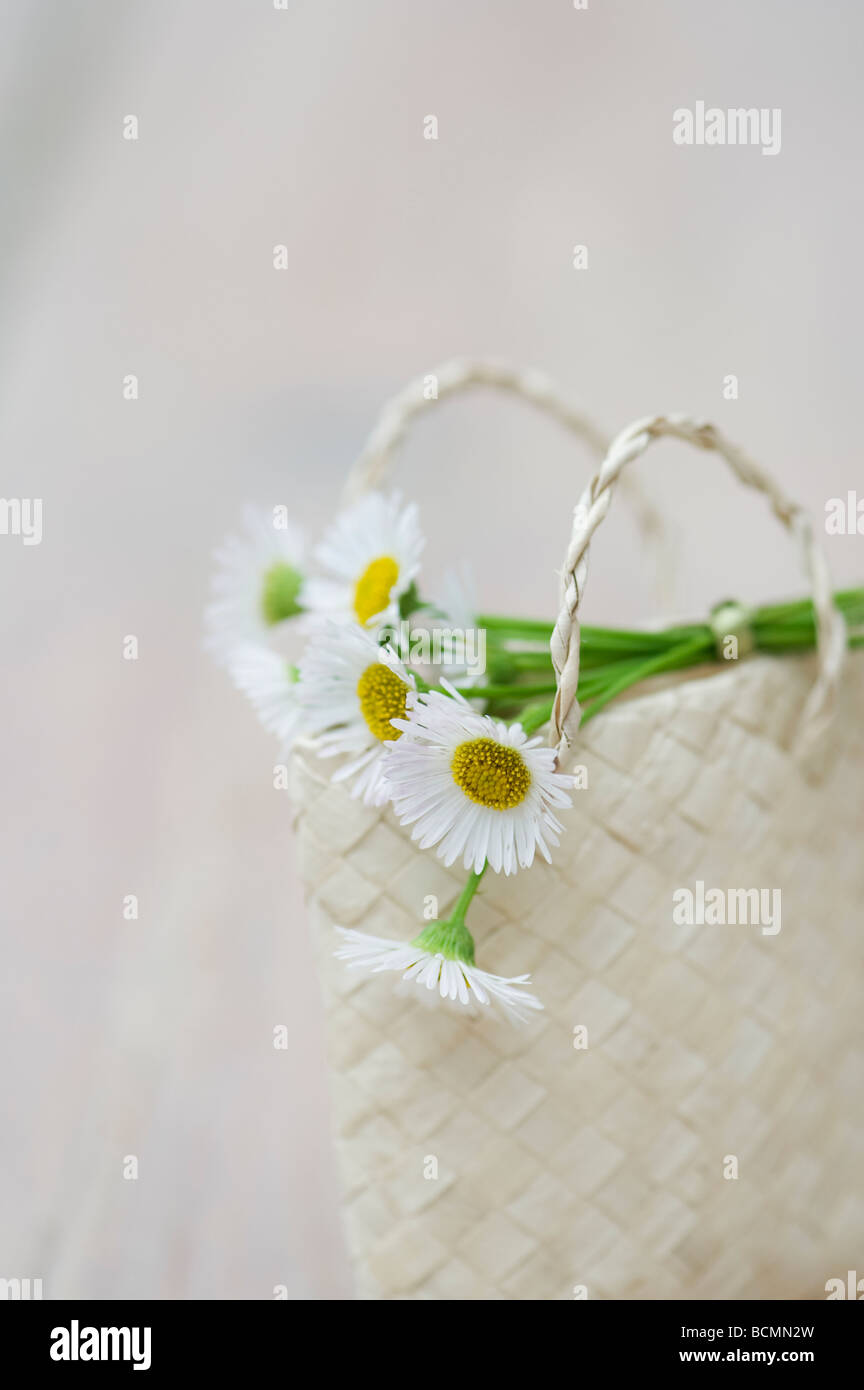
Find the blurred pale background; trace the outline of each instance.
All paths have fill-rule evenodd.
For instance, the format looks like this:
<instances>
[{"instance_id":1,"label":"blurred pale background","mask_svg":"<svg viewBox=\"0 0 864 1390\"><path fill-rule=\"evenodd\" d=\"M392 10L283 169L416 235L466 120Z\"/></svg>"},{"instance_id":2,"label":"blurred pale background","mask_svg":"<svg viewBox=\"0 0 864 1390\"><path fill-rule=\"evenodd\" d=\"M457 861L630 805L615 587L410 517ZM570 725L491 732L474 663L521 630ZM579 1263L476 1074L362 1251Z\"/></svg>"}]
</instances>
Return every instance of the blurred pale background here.
<instances>
[{"instance_id":1,"label":"blurred pale background","mask_svg":"<svg viewBox=\"0 0 864 1390\"><path fill-rule=\"evenodd\" d=\"M44 498L43 544L2 536L4 914L0 1168L0 1276L43 1277L46 1297L238 1297L345 1297L349 1290L328 1141L322 1020L292 856L289 803L271 788L273 749L248 710L199 651L210 551L248 500L288 502L316 534L382 402L414 375L453 354L485 354L544 368L613 431L643 413L675 409L717 420L815 511L862 482L859 407L862 187L858 173L864 9L852 0L817 8L803 0L594 0L581 12L567 0L298 0L279 12L269 0L4 0L0 85L4 190L0 410L4 496ZM450 558L471 554L485 607L550 614L569 509L588 476L589 457L526 407L486 395L441 406L405 447L399 482L423 504L430 590ZM743 494L715 462L668 444L648 459L644 478L679 523L674 608L695 616L727 593L763 599L802 591L795 554L760 502ZM647 563L621 501L595 550L589 610L594 622L656 617ZM701 99L710 105L782 108L782 150L675 147L671 112ZM837 581L861 580L864 540L828 541ZM140 660L122 660L122 638L138 635ZM140 400L122 399L125 374L140 377ZM122 919L127 893L140 897L139 921ZM572 269L573 244L588 246L588 270ZM122 1180L127 1154L139 1156L139 1181ZM140 121L138 142L121 138L127 114ZM289 269L272 268L276 243L289 247ZM725 375L739 377L739 400L723 399ZM289 1050L272 1048L277 1023L289 1028ZM428 114L438 118L438 142L422 138Z\"/></svg>"}]
</instances>

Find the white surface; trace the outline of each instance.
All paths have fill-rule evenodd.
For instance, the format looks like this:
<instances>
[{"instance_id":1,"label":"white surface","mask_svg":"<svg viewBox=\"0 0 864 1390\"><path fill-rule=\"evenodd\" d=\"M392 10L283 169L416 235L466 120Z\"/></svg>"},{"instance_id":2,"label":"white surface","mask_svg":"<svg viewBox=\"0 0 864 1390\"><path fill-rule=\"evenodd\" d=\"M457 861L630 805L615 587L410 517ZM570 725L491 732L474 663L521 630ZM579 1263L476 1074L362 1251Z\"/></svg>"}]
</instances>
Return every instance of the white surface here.
<instances>
[{"instance_id":1,"label":"white surface","mask_svg":"<svg viewBox=\"0 0 864 1390\"><path fill-rule=\"evenodd\" d=\"M183 0L6 3L0 73L2 184L13 192L3 231L0 420L4 495L44 498L44 543L0 537L5 808L0 1275L44 1278L46 1296L270 1297L276 1283L297 1297L341 1296L348 1290L328 1150L321 1020L291 849L287 802L270 788L271 746L198 646L210 551L247 499L288 501L317 529L384 398L421 370L455 353L488 354L544 367L613 430L644 413L676 409L713 418L814 510L861 483L859 397L862 189L857 167L862 98L857 68L864 13L850 0L817 13L801 0L592 4L381 0L291 6ZM454 403L409 443L400 480L424 504L430 588L449 557L472 548L484 605L552 615L570 508L587 476L588 460L525 408L492 400ZM723 595L730 535L745 600L803 591L792 547L716 462L668 444L648 461L661 499L690 483L675 606L695 614ZM698 101L783 108L783 151L774 159L748 148L675 148L671 111ZM652 615L652 591L622 505L594 554L586 621L625 621ZM861 580L861 538L829 541L838 580ZM547 482L561 505L532 512L522 502L525 476ZM123 922L123 894L140 895L140 921ZM121 399L125 373L140 375L140 401ZM290 270L272 270L273 244L290 246ZM123 1155L140 1157L139 1182L122 1181ZM288 1025L292 1049L273 1051L272 1026ZM124 634L140 638L139 662L122 661ZM570 267L575 242L589 245L589 270ZM139 115L139 142L120 138L126 114ZM740 376L740 400L721 398L728 372ZM423 117L438 116L440 140L422 139Z\"/></svg>"}]
</instances>

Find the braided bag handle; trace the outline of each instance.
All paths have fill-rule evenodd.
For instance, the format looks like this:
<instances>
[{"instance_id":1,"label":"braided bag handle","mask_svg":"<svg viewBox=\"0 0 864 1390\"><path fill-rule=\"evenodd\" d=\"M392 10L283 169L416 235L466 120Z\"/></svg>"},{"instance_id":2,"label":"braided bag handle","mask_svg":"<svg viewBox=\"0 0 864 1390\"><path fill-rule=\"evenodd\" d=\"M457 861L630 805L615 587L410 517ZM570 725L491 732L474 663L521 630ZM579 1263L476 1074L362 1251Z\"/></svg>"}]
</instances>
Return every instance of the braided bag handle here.
<instances>
[{"instance_id":1,"label":"braided bag handle","mask_svg":"<svg viewBox=\"0 0 864 1390\"><path fill-rule=\"evenodd\" d=\"M392 474L395 451L415 418L444 399L475 387L492 388L521 398L553 417L583 441L595 456L602 459L609 446L609 439L586 415L563 396L549 378L535 369L516 369L498 361L486 359L453 359L416 378L385 405L360 455L348 476L343 493L344 501L349 504L368 491L383 486ZM671 587L668 569L671 549L665 519L636 480L627 479L625 485L641 532L657 552L658 586L665 599ZM435 380L437 394L430 396L427 391L430 378Z\"/></svg>"},{"instance_id":2,"label":"braided bag handle","mask_svg":"<svg viewBox=\"0 0 864 1390\"><path fill-rule=\"evenodd\" d=\"M742 483L766 495L775 515L798 541L812 592L817 631L817 677L802 714L799 747L808 745L830 717L846 653L846 630L843 618L833 603L831 579L825 555L815 538L810 519L798 504L790 500L770 477L712 425L677 415L648 417L631 424L615 437L601 466L575 508L572 534L561 573L560 608L550 645L558 686L551 722L550 742L557 745L560 759L576 739L581 715L576 697L580 660L580 634L579 611L587 580L589 547L595 532L606 515L623 470L661 437L673 437L721 455Z\"/></svg>"}]
</instances>

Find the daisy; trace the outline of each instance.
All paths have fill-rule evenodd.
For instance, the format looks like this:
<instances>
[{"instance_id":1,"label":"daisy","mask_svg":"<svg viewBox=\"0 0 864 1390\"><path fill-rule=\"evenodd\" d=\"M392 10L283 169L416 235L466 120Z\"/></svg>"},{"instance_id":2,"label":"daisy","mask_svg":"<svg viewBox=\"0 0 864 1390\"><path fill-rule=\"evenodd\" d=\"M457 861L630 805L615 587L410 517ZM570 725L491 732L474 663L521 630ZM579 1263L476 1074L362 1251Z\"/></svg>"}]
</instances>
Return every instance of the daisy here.
<instances>
[{"instance_id":1,"label":"daisy","mask_svg":"<svg viewBox=\"0 0 864 1390\"><path fill-rule=\"evenodd\" d=\"M320 757L347 755L348 759L334 774L333 781L351 780L352 794L370 805L382 805L388 798L381 770L388 745L402 736L391 720L405 717L408 699L415 689L415 681L390 648L380 645L371 634L356 626L341 626L330 622L312 638L300 666L300 698L305 731L315 737Z\"/></svg>"},{"instance_id":2,"label":"daisy","mask_svg":"<svg viewBox=\"0 0 864 1390\"><path fill-rule=\"evenodd\" d=\"M327 573L327 577L307 579L301 593L301 604L312 614L342 621L356 622L362 627L395 621L399 614L399 600L410 588L419 571L424 539L420 531L416 504L403 506L398 493L389 497L373 491L338 516L315 551L315 557Z\"/></svg>"},{"instance_id":3,"label":"daisy","mask_svg":"<svg viewBox=\"0 0 864 1390\"><path fill-rule=\"evenodd\" d=\"M428 928L411 944L375 936L351 929L337 928L345 943L335 951L336 957L346 961L351 967L368 969L371 973L399 971L403 979L453 1002L465 1009L478 1005L503 1014L515 1022L527 1022L532 1012L544 1009L542 1003L523 988L531 982L529 974L508 979L479 969L473 963L473 942L465 929L464 934L470 943L469 960L454 954L461 946L447 941L446 924L435 924L433 929ZM429 938L427 947L422 944L424 938Z\"/></svg>"},{"instance_id":4,"label":"daisy","mask_svg":"<svg viewBox=\"0 0 864 1390\"><path fill-rule=\"evenodd\" d=\"M303 557L302 533L287 521L277 524L277 515L281 510L248 506L243 511L243 534L228 537L216 554L216 568L211 584L212 600L205 613L206 646L221 664L228 665L236 648L249 643L266 642L274 630L301 611L299 596L303 580L300 567Z\"/></svg>"},{"instance_id":5,"label":"daisy","mask_svg":"<svg viewBox=\"0 0 864 1390\"><path fill-rule=\"evenodd\" d=\"M277 735L281 746L287 750L293 743L298 734L301 722L301 708L299 698L299 671L279 653L263 646L246 644L236 649L229 660L228 669L235 686L247 696L264 728Z\"/></svg>"},{"instance_id":6,"label":"daisy","mask_svg":"<svg viewBox=\"0 0 864 1390\"><path fill-rule=\"evenodd\" d=\"M529 739L519 723L509 725L477 712L449 685L450 695L434 691L410 697L410 717L392 720L402 737L389 747L384 771L395 811L402 824L413 825L412 837L423 848L434 846L447 866L461 856L464 866L479 873L487 861L495 872L513 873L532 864L536 848L550 862L549 845L557 846L562 826L552 809L570 806L573 778L555 771L555 750L543 744L539 736Z\"/></svg>"}]
</instances>

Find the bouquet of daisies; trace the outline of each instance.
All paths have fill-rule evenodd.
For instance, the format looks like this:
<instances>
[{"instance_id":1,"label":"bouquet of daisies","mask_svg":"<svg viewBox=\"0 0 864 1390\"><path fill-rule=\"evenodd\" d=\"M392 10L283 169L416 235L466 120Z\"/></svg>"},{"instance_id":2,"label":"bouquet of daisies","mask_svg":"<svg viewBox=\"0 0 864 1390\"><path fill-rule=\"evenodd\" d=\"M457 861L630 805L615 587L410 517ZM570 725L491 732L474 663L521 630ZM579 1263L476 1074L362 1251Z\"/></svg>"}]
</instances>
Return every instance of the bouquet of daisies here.
<instances>
[{"instance_id":1,"label":"bouquet of daisies","mask_svg":"<svg viewBox=\"0 0 864 1390\"><path fill-rule=\"evenodd\" d=\"M397 941L342 928L336 954L352 966L374 972L389 971L459 1007L487 1009L523 1022L544 1006L529 990L530 976L504 978L478 968L466 915L485 872L512 874L531 867L538 852L548 861L563 829L559 816L584 778L559 769L556 752L538 732L549 720L557 687L549 650L552 623L476 613L466 583L452 583L439 604L422 594L419 569L424 545L416 505L372 491L337 517L306 564L301 533L282 508L247 511L242 535L229 539L218 553L212 599L206 614L207 645L286 752L300 736L335 767L331 777L370 806L389 806L420 847L465 870L465 886L446 921L431 921L410 941ZM578 698L583 723L625 690L653 675L720 659L717 620L647 632L582 627ZM735 613L755 649L780 653L814 646L816 631L813 604L806 600ZM855 646L863 639L853 631L864 622L864 589L835 595ZM299 635L303 652L287 652Z\"/></svg>"}]
</instances>

